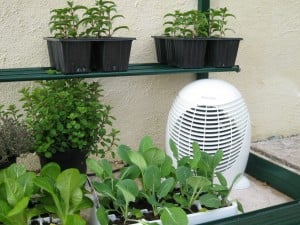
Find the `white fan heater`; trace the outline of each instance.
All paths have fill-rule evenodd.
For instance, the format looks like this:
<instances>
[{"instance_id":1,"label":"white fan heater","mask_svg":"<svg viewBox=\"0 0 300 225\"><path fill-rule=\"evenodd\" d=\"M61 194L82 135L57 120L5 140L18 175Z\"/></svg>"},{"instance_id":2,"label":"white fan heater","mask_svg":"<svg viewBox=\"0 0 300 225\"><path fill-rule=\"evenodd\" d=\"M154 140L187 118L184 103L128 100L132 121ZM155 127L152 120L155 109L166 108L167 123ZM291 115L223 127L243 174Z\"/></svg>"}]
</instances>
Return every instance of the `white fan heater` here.
<instances>
[{"instance_id":1,"label":"white fan heater","mask_svg":"<svg viewBox=\"0 0 300 225\"><path fill-rule=\"evenodd\" d=\"M216 170L223 173L230 185L237 174L244 173L248 158L250 147L250 122L248 110L240 93L235 87L225 81L213 79L204 79L193 82L182 89L179 93L170 111L168 119L166 139L167 147L167 154L173 157L168 143L171 138L175 142L179 151L179 157L188 156L193 157L192 143L197 142L202 150L213 155L219 149L223 151L223 158ZM248 188L249 182L245 177L241 177L241 179L236 183L235 188Z\"/></svg>"}]
</instances>

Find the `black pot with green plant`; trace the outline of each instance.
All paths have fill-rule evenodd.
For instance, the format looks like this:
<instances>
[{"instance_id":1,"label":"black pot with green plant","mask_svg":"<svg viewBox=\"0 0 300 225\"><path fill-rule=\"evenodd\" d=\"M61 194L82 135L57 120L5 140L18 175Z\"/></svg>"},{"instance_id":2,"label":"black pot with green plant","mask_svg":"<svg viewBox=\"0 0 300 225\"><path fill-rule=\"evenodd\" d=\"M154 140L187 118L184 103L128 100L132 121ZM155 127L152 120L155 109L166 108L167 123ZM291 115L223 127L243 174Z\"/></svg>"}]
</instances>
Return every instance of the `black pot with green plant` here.
<instances>
[{"instance_id":1,"label":"black pot with green plant","mask_svg":"<svg viewBox=\"0 0 300 225\"><path fill-rule=\"evenodd\" d=\"M103 71L107 72L116 71L124 71L128 70L129 60L132 42L136 38L113 37L116 31L129 28L126 26L120 26L114 27L113 24L117 18L123 18L121 14L116 14L117 10L116 4L112 1L96 0L94 7L88 7L81 5L76 5L71 1L67 1L67 7L63 8L55 9L51 11L50 27L50 31L54 33L54 37L44 38L47 40L50 63L51 66L67 74L74 73L84 73L94 71Z\"/></svg>"},{"instance_id":2,"label":"black pot with green plant","mask_svg":"<svg viewBox=\"0 0 300 225\"><path fill-rule=\"evenodd\" d=\"M228 27L228 18L235 18L234 14L229 13L227 8L225 6L224 8L210 9L209 14L209 33L210 39L208 40L206 54L206 65L216 67L231 67L235 65L237 55L240 41L243 39L241 38L234 38L224 37L227 31L234 31Z\"/></svg>"},{"instance_id":3,"label":"black pot with green plant","mask_svg":"<svg viewBox=\"0 0 300 225\"><path fill-rule=\"evenodd\" d=\"M124 16L117 13L117 5L113 1L97 0L95 2L95 6L90 8L86 8L82 20L79 22L84 25L85 31L80 35L87 37L92 37L91 64L91 69L95 71L103 71L107 72L118 71L127 71L128 67L132 43L135 38L119 37L113 37L116 31L123 29L129 29L128 26L120 26L114 27L114 23L116 19L120 18L124 18Z\"/></svg>"},{"instance_id":4,"label":"black pot with green plant","mask_svg":"<svg viewBox=\"0 0 300 225\"><path fill-rule=\"evenodd\" d=\"M22 154L28 153L33 151L33 145L34 141L32 133L27 127L25 123L22 119L22 113L21 115L15 105L9 105L5 110L3 105L0 105L0 169L8 166L15 162L16 162L16 158Z\"/></svg>"},{"instance_id":5,"label":"black pot with green plant","mask_svg":"<svg viewBox=\"0 0 300 225\"><path fill-rule=\"evenodd\" d=\"M57 158L63 162L59 165L64 169L72 167L79 168L81 172L86 172L85 158L92 153L103 157L108 153L113 154L112 148L116 145L118 131L112 127L112 123L115 118L111 114L111 106L105 104L100 101L103 91L98 82L88 82L82 79L68 79L65 80L38 81L39 85L32 88L28 87L21 90L22 95L23 107L26 113L26 122L32 131L34 138L34 149L41 158L44 163L51 161ZM75 159L78 155L80 159ZM76 162L80 163L78 166Z\"/></svg>"},{"instance_id":6,"label":"black pot with green plant","mask_svg":"<svg viewBox=\"0 0 300 225\"><path fill-rule=\"evenodd\" d=\"M207 41L208 31L208 21L205 13L201 12L197 10L192 10L184 12L179 12L181 11L177 10L173 13L169 13L165 15L165 18L170 18L163 24L168 26L165 29L165 36L156 36L154 37L156 45L157 58L160 59L161 58L166 60L157 60L160 62L165 63L165 61L168 65L175 66L182 68L199 68L204 66L205 54Z\"/></svg>"},{"instance_id":7,"label":"black pot with green plant","mask_svg":"<svg viewBox=\"0 0 300 225\"><path fill-rule=\"evenodd\" d=\"M55 37L49 37L45 38L47 41L48 50L50 62L50 66L62 72L67 74L76 73L83 73L90 72L91 42L87 39L83 38L79 38L79 30L78 32L80 21L79 12L85 9L85 7L80 5L74 5L73 1L68 1L66 7L57 9L51 10L51 18L49 24L51 33L53 33Z\"/></svg>"}]
</instances>

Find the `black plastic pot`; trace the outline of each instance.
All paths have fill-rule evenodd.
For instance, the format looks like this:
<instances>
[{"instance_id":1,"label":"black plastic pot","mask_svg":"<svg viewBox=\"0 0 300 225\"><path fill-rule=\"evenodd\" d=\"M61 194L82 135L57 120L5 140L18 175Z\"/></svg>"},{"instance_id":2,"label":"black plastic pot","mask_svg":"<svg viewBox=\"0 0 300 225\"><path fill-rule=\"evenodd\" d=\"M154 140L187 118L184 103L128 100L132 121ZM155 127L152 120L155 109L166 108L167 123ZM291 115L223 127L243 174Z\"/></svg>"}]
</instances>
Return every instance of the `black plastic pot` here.
<instances>
[{"instance_id":1,"label":"black plastic pot","mask_svg":"<svg viewBox=\"0 0 300 225\"><path fill-rule=\"evenodd\" d=\"M59 38L45 38L47 41L49 56L51 66L65 74L81 73L85 73L90 72L91 45L91 41L89 39L83 38L57 39Z\"/></svg>"},{"instance_id":2,"label":"black plastic pot","mask_svg":"<svg viewBox=\"0 0 300 225\"><path fill-rule=\"evenodd\" d=\"M164 36L151 36L154 38L156 54L157 58L157 61L162 64L168 64L167 58L166 41L167 38Z\"/></svg>"},{"instance_id":3,"label":"black plastic pot","mask_svg":"<svg viewBox=\"0 0 300 225\"><path fill-rule=\"evenodd\" d=\"M205 55L206 51L207 39L205 38L175 38L174 41L175 59L177 63L177 67L182 68L199 68L204 67L205 63Z\"/></svg>"},{"instance_id":4,"label":"black plastic pot","mask_svg":"<svg viewBox=\"0 0 300 225\"><path fill-rule=\"evenodd\" d=\"M175 52L175 39L170 37L171 38L166 38L165 41L166 52L167 64L171 66L176 66L178 65L177 58Z\"/></svg>"},{"instance_id":5,"label":"black plastic pot","mask_svg":"<svg viewBox=\"0 0 300 225\"><path fill-rule=\"evenodd\" d=\"M0 169L3 169L10 166L11 164L16 163L16 158L18 157L15 156L11 156L13 157L10 157L7 159L8 160L2 163L0 163Z\"/></svg>"},{"instance_id":6,"label":"black plastic pot","mask_svg":"<svg viewBox=\"0 0 300 225\"><path fill-rule=\"evenodd\" d=\"M136 38L119 38L114 37L110 38L100 38L92 40L91 59L91 67L93 71L115 72L126 71L128 70L129 59L131 50L132 42Z\"/></svg>"},{"instance_id":7,"label":"black plastic pot","mask_svg":"<svg viewBox=\"0 0 300 225\"><path fill-rule=\"evenodd\" d=\"M55 162L59 164L62 170L64 170L70 168L76 168L82 173L86 173L87 167L86 165L87 151L83 151L75 149L70 149L63 152L56 152L51 158L47 158L41 155L39 156L41 165L42 166L50 162Z\"/></svg>"},{"instance_id":8,"label":"black plastic pot","mask_svg":"<svg viewBox=\"0 0 300 225\"><path fill-rule=\"evenodd\" d=\"M206 64L207 66L218 67L231 67L235 65L235 63L238 51L240 40L241 42L242 38L210 38L208 40L206 52Z\"/></svg>"}]
</instances>

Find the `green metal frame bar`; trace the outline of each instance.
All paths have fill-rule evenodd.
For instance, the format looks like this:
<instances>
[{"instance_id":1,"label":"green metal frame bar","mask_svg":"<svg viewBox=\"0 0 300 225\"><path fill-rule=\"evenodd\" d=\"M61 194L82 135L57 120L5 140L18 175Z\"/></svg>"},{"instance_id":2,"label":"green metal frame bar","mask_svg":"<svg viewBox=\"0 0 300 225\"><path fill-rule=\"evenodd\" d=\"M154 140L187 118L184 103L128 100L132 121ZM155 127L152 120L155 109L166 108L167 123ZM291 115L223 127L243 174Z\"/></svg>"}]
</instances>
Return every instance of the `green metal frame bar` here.
<instances>
[{"instance_id":1,"label":"green metal frame bar","mask_svg":"<svg viewBox=\"0 0 300 225\"><path fill-rule=\"evenodd\" d=\"M280 166L269 161L265 159L260 156L254 154L250 154L247 165L246 172L250 175L256 178L265 182L272 187L294 199L300 199L300 175L297 174Z\"/></svg>"},{"instance_id":2,"label":"green metal frame bar","mask_svg":"<svg viewBox=\"0 0 300 225\"><path fill-rule=\"evenodd\" d=\"M209 10L210 8L210 0L198 0L198 10L204 12ZM209 77L209 73L196 73L197 79L208 79Z\"/></svg>"},{"instance_id":3,"label":"green metal frame bar","mask_svg":"<svg viewBox=\"0 0 300 225\"><path fill-rule=\"evenodd\" d=\"M246 171L246 173L266 183L272 187L296 200L291 202L274 206L227 218L202 224L203 225L255 225L293 225L300 224L300 175L295 173L252 153L251 153L248 160Z\"/></svg>"},{"instance_id":4,"label":"green metal frame bar","mask_svg":"<svg viewBox=\"0 0 300 225\"><path fill-rule=\"evenodd\" d=\"M58 79L81 78L109 77L128 76L155 75L168 74L172 75L182 73L200 73L217 72L221 72L234 71L239 72L240 68L238 66L223 68L206 67L197 69L185 69L173 67L168 66L157 63L147 63L145 64L135 64L129 65L128 71L120 72L95 72L79 74L48 74L47 70L51 68L28 68L6 69L0 69L0 82L28 81L35 80L51 80Z\"/></svg>"}]
</instances>

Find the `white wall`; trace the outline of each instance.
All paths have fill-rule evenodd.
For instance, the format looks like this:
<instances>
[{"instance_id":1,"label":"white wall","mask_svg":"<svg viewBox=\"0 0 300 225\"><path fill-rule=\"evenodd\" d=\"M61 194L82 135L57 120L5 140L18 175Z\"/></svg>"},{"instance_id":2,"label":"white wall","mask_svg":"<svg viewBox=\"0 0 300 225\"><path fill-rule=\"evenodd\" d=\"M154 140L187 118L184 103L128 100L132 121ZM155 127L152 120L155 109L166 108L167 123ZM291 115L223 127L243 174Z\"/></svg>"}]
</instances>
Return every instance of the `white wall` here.
<instances>
[{"instance_id":1,"label":"white wall","mask_svg":"<svg viewBox=\"0 0 300 225\"><path fill-rule=\"evenodd\" d=\"M223 79L232 83L240 90L246 101L252 118L253 140L260 139L275 135L288 135L300 133L300 71L300 0L273 1L259 0L238 1L234 0L211 0L211 7L226 6L238 17L231 23L236 33L228 36L237 36L245 38L241 44L237 62L243 70L239 73L214 73L211 77ZM168 112L177 92L188 83L195 79L193 74L182 74L180 75L145 76L138 77L99 78L105 91L105 101L114 107L113 113L117 120L114 126L121 130L121 142L134 147L143 135L148 134L152 135L156 143L162 147L164 146L165 127ZM23 67L39 67L48 65L48 58L46 44L42 37L50 35L48 27L50 9L64 6L64 1L60 0L0 0L0 68ZM154 44L151 35L158 35L162 33L163 16L168 12L178 9L184 10L197 7L197 0L117 0L119 11L126 18L119 22L130 27L130 32L121 31L118 35L136 37L137 39L133 44L131 59L131 63L155 62ZM32 81L20 83L0 83L1 92L0 99L1 103L17 103L19 98L18 91L23 85L32 85ZM77 0L76 3L83 3L92 4L92 0Z\"/></svg>"}]
</instances>

